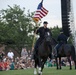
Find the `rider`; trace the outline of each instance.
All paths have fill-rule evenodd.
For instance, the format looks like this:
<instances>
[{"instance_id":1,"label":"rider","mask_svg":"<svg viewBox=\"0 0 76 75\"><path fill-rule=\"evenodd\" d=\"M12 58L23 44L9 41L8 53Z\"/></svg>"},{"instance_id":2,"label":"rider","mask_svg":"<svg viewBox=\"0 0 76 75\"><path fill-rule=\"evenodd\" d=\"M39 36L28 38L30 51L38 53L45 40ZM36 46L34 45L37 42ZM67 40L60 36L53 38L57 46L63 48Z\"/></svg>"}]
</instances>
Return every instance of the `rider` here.
<instances>
[{"instance_id":1,"label":"rider","mask_svg":"<svg viewBox=\"0 0 76 75\"><path fill-rule=\"evenodd\" d=\"M35 30L36 34L39 34L40 37L39 38L36 42L34 49L33 56L34 59L35 55L36 54L38 53L38 47L41 42L44 38L46 32L49 32L52 37L52 34L49 28L47 28L47 26L48 22L46 20L45 22L44 20L43 25L45 25ZM51 47L49 43L49 47L51 51ZM51 58L51 54L50 53L49 58Z\"/></svg>"},{"instance_id":2,"label":"rider","mask_svg":"<svg viewBox=\"0 0 76 75\"><path fill-rule=\"evenodd\" d=\"M63 30L60 30L60 34L59 34L57 39L58 43L55 48L55 56L57 56L58 49L63 45L61 44L67 44L67 38L68 40L67 36L63 33Z\"/></svg>"}]
</instances>

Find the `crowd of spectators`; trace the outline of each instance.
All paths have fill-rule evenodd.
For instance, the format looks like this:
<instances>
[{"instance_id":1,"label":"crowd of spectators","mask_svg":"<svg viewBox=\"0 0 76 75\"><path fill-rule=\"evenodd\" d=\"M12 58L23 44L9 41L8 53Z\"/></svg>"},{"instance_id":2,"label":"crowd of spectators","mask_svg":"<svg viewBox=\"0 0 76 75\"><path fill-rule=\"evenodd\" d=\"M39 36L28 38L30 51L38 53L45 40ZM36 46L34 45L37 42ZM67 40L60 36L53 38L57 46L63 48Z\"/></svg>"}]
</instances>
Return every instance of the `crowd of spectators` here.
<instances>
[{"instance_id":1,"label":"crowd of spectators","mask_svg":"<svg viewBox=\"0 0 76 75\"><path fill-rule=\"evenodd\" d=\"M14 52L10 49L8 53L6 54L2 51L4 50L0 50L0 71L7 70L15 70L22 69L33 68L34 66L34 61L31 60L31 51L30 50L26 50L26 48L22 48L21 55L21 57L15 57L15 56ZM50 61L49 57L46 63L45 62L45 67L51 67L56 66L56 64L55 59L53 59ZM62 58L62 62L61 60L62 66L69 66L69 64L67 58ZM74 65L73 61L72 64L73 65Z\"/></svg>"},{"instance_id":2,"label":"crowd of spectators","mask_svg":"<svg viewBox=\"0 0 76 75\"><path fill-rule=\"evenodd\" d=\"M49 57L47 61L45 64L46 64L45 67L56 67L56 63L55 59L53 59L50 61ZM69 62L68 61L67 57L62 57L61 62L61 66L67 67L65 66L70 66ZM71 60L71 63L73 67L74 65L74 61ZM58 60L58 62L59 62L59 61Z\"/></svg>"},{"instance_id":3,"label":"crowd of spectators","mask_svg":"<svg viewBox=\"0 0 76 75\"><path fill-rule=\"evenodd\" d=\"M15 57L14 59L14 52L12 50L8 50L10 51L6 54L6 57L5 54L1 49L0 52L0 68L1 72L3 70L13 70L22 69L33 68L34 66L34 61L31 60L31 53L29 49L28 52L27 52L26 48L22 48L21 55L21 57Z\"/></svg>"}]
</instances>

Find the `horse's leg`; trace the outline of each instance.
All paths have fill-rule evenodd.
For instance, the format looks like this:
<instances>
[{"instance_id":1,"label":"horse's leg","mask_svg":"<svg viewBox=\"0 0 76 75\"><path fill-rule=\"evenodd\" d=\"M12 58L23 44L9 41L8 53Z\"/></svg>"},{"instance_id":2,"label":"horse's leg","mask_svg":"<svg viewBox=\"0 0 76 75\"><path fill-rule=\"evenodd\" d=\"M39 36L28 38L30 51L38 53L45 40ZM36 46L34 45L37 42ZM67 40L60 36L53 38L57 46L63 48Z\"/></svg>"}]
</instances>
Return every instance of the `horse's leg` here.
<instances>
[{"instance_id":1,"label":"horse's leg","mask_svg":"<svg viewBox=\"0 0 76 75\"><path fill-rule=\"evenodd\" d=\"M37 68L38 62L39 61L35 60L34 71L34 75L38 74L37 73Z\"/></svg>"},{"instance_id":2,"label":"horse's leg","mask_svg":"<svg viewBox=\"0 0 76 75\"><path fill-rule=\"evenodd\" d=\"M47 59L48 58L42 60L41 72L41 75L44 67L44 65L47 60Z\"/></svg>"},{"instance_id":3,"label":"horse's leg","mask_svg":"<svg viewBox=\"0 0 76 75\"><path fill-rule=\"evenodd\" d=\"M72 68L71 61L70 57L66 57L68 58L68 61L70 65L70 71Z\"/></svg>"},{"instance_id":4,"label":"horse's leg","mask_svg":"<svg viewBox=\"0 0 76 75\"><path fill-rule=\"evenodd\" d=\"M59 57L59 64L61 70L61 57Z\"/></svg>"},{"instance_id":5,"label":"horse's leg","mask_svg":"<svg viewBox=\"0 0 76 75\"><path fill-rule=\"evenodd\" d=\"M38 75L41 75L41 66L42 62L41 64L41 58L39 56L38 61L39 59L38 70Z\"/></svg>"},{"instance_id":6,"label":"horse's leg","mask_svg":"<svg viewBox=\"0 0 76 75\"><path fill-rule=\"evenodd\" d=\"M76 70L76 61L74 61L75 67Z\"/></svg>"},{"instance_id":7,"label":"horse's leg","mask_svg":"<svg viewBox=\"0 0 76 75\"><path fill-rule=\"evenodd\" d=\"M58 70L58 62L57 57L55 57L57 68Z\"/></svg>"},{"instance_id":8,"label":"horse's leg","mask_svg":"<svg viewBox=\"0 0 76 75\"><path fill-rule=\"evenodd\" d=\"M44 61L42 60L41 72L41 75L42 75L43 67L44 69Z\"/></svg>"},{"instance_id":9,"label":"horse's leg","mask_svg":"<svg viewBox=\"0 0 76 75\"><path fill-rule=\"evenodd\" d=\"M75 48L72 44L71 49L71 55L73 62L74 60L75 70L76 68L76 55Z\"/></svg>"}]
</instances>

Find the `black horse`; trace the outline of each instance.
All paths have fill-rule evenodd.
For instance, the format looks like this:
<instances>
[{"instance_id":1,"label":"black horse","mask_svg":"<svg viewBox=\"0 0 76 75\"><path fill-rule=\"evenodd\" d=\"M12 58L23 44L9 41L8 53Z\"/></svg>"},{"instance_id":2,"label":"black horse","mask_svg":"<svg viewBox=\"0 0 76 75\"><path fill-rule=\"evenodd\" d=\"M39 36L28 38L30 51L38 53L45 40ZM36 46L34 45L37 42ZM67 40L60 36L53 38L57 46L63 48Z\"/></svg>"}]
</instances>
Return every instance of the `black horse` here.
<instances>
[{"instance_id":1,"label":"black horse","mask_svg":"<svg viewBox=\"0 0 76 75\"><path fill-rule=\"evenodd\" d=\"M72 58L73 62L74 60L75 66L75 70L76 68L76 60L75 49L73 45L68 44L63 44L58 50L57 52L57 56L55 56L56 63L57 65L57 69L61 69L61 57L67 57L68 61L70 65L70 69L72 69L71 60L70 58ZM57 58L59 58L59 64L58 66L58 62ZM55 53L55 50L54 51Z\"/></svg>"},{"instance_id":2,"label":"black horse","mask_svg":"<svg viewBox=\"0 0 76 75\"><path fill-rule=\"evenodd\" d=\"M45 32L45 37L42 41L38 48L38 52L36 56L35 54L35 60L34 58L35 62L35 66L33 67L35 67L34 72L34 74L37 74L37 71L36 70L38 66L38 74L41 75L44 67L45 62L46 62L49 55L52 51L52 46L50 51L49 44L51 41L51 36L48 31L46 34Z\"/></svg>"}]
</instances>

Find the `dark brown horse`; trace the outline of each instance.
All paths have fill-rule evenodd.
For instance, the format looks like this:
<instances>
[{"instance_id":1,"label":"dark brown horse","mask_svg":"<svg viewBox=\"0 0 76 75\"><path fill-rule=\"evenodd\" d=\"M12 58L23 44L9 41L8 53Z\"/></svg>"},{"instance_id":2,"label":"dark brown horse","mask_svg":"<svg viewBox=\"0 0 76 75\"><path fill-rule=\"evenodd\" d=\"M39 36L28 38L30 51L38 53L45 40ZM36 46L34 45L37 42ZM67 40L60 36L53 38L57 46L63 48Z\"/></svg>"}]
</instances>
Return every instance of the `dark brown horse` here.
<instances>
[{"instance_id":1,"label":"dark brown horse","mask_svg":"<svg viewBox=\"0 0 76 75\"><path fill-rule=\"evenodd\" d=\"M68 61L70 65L70 69L72 69L71 60L72 59L74 61L75 65L75 70L76 68L76 60L75 49L73 45L68 44L64 44L58 49L57 53L57 57L55 57L57 66L57 69L61 69L61 57L67 57ZM58 66L58 62L57 58L59 58L59 64Z\"/></svg>"},{"instance_id":2,"label":"dark brown horse","mask_svg":"<svg viewBox=\"0 0 76 75\"><path fill-rule=\"evenodd\" d=\"M42 42L39 46L38 48L38 52L36 56L35 54L35 60L34 58L35 62L35 65L34 74L37 74L37 71L36 70L38 66L38 74L41 75L42 75L42 73L44 66L45 62L46 62L49 55L52 51L52 46L50 51L49 44L51 41L51 37L48 31L45 35L45 37Z\"/></svg>"}]
</instances>

